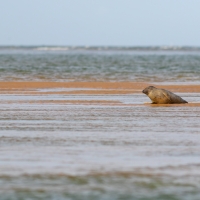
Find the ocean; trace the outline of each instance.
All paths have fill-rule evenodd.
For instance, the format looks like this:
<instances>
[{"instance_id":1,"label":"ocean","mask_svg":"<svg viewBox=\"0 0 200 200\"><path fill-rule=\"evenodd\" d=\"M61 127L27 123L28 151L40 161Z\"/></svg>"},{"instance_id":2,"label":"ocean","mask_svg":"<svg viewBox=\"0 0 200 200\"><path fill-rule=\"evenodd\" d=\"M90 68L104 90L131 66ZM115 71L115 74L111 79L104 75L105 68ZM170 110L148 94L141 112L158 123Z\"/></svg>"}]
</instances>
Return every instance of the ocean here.
<instances>
[{"instance_id":1,"label":"ocean","mask_svg":"<svg viewBox=\"0 0 200 200\"><path fill-rule=\"evenodd\" d=\"M123 86L110 88L109 83L124 83L128 82L139 83L148 83L166 86L171 85L199 85L200 79L200 48L192 47L54 47L37 46L33 47L0 47L0 83L0 96L0 200L7 200L163 200L200 200L200 107L192 103L200 103L200 93L192 91L178 92L179 95L189 102L188 105L159 106L147 104L150 100L141 91L139 86L137 91ZM73 84L77 82L86 82L88 86L80 87L52 87L28 85L28 82L56 82L60 83L69 82ZM98 82L102 87L94 87L94 82ZM16 82L24 82L20 88Z\"/></svg>"},{"instance_id":2,"label":"ocean","mask_svg":"<svg viewBox=\"0 0 200 200\"><path fill-rule=\"evenodd\" d=\"M83 81L127 81L166 82L186 82L199 82L200 78L200 72L199 68L200 64L200 48L184 47L128 47L130 48L120 47L116 48L112 47L70 47L0 47L0 81L24 81L28 80L33 81Z\"/></svg>"}]
</instances>

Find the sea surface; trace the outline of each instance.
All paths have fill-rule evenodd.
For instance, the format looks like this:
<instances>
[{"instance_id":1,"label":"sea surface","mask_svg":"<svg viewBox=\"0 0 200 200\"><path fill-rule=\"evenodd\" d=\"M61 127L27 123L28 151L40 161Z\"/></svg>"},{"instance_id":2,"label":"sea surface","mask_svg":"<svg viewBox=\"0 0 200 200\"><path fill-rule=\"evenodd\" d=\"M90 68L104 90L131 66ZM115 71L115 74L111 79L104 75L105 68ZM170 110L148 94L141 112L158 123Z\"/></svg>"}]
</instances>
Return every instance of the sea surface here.
<instances>
[{"instance_id":1,"label":"sea surface","mask_svg":"<svg viewBox=\"0 0 200 200\"><path fill-rule=\"evenodd\" d=\"M72 81L127 81L166 82L200 82L200 48L188 47L40 47L34 46L36 47L0 47L0 81L24 81L28 80L33 81L61 81L65 82Z\"/></svg>"},{"instance_id":2,"label":"sea surface","mask_svg":"<svg viewBox=\"0 0 200 200\"><path fill-rule=\"evenodd\" d=\"M141 93L113 95L109 94L105 95L63 94L14 94L3 92L0 97L0 200L152 200L200 200L200 107L172 106L151 106L143 104L150 101L145 95ZM188 47L135 47L131 48L85 47L0 47L0 81L98 81L142 81L173 84L199 84L200 76L200 49ZM100 104L88 105L68 103L36 103L42 100L91 100L120 101L120 105L112 105ZM200 102L200 93L179 93L184 99L190 102Z\"/></svg>"}]
</instances>

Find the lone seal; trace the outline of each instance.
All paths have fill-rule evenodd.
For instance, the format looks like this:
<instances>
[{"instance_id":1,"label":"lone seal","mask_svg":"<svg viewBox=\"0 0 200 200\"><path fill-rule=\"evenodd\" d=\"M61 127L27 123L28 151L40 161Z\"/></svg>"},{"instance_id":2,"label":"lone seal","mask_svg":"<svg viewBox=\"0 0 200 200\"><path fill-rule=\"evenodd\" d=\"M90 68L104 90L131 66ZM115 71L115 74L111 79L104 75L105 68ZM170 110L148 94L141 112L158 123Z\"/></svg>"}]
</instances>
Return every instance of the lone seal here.
<instances>
[{"instance_id":1,"label":"lone seal","mask_svg":"<svg viewBox=\"0 0 200 200\"><path fill-rule=\"evenodd\" d=\"M167 90L163 89L158 89L153 86L148 86L150 87L145 88L142 92L148 96L152 101L152 104L175 104L188 103L188 102L184 100L180 97L173 93Z\"/></svg>"}]
</instances>

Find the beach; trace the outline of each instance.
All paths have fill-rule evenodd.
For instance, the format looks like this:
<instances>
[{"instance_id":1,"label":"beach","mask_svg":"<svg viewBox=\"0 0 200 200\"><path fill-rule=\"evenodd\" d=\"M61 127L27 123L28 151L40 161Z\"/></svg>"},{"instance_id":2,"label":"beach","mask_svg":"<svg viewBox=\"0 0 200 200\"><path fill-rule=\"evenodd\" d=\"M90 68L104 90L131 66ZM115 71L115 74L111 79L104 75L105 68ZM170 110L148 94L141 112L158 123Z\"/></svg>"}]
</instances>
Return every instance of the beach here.
<instances>
[{"instance_id":1,"label":"beach","mask_svg":"<svg viewBox=\"0 0 200 200\"><path fill-rule=\"evenodd\" d=\"M141 51L137 49L126 50L122 49L113 50L81 49L58 51L46 49L42 51L38 48L22 48L15 49L0 48L0 106L0 199L4 200L31 199L70 199L85 200L92 199L99 200L128 199L145 200L166 200L170 199L183 200L199 200L200 194L200 159L200 126L199 122L200 112L200 89L199 78L200 50L169 51L145 49ZM169 90L189 102L186 104L151 104L151 100L141 92L144 88L151 85Z\"/></svg>"}]
</instances>

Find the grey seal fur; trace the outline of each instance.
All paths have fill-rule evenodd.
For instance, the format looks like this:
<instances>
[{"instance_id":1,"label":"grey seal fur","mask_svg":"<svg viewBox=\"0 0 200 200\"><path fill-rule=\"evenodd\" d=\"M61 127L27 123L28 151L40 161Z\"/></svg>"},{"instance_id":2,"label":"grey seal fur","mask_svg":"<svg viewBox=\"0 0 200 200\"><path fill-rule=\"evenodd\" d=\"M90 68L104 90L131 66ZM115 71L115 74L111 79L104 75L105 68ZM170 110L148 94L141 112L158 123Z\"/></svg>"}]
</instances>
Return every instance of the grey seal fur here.
<instances>
[{"instance_id":1,"label":"grey seal fur","mask_svg":"<svg viewBox=\"0 0 200 200\"><path fill-rule=\"evenodd\" d=\"M167 90L163 89L159 89L153 86L148 86L150 87L145 88L142 92L145 94L152 100L152 104L174 104L189 103L177 95Z\"/></svg>"}]
</instances>

